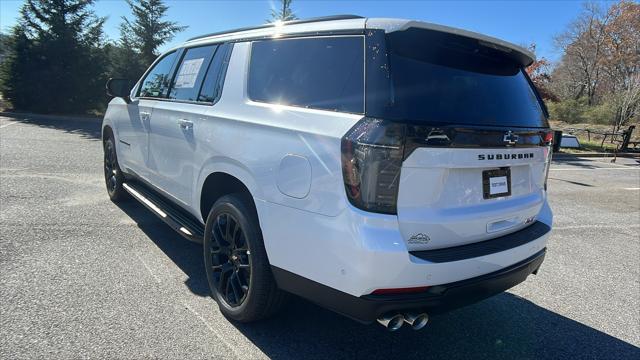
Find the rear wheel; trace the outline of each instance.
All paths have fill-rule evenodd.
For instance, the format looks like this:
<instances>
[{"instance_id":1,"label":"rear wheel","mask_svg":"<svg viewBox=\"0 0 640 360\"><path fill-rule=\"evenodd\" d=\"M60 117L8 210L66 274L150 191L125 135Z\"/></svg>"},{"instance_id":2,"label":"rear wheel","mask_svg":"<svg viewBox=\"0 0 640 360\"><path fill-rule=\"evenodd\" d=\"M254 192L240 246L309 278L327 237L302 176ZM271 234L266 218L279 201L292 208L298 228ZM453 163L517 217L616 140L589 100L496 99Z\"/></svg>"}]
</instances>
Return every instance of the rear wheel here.
<instances>
[{"instance_id":1,"label":"rear wheel","mask_svg":"<svg viewBox=\"0 0 640 360\"><path fill-rule=\"evenodd\" d=\"M207 218L204 240L204 259L207 277L212 295L224 315L234 320L242 322L251 322L270 316L281 307L285 299L284 293L278 289L273 278L256 216L238 193L221 197L213 206Z\"/></svg>"},{"instance_id":2,"label":"rear wheel","mask_svg":"<svg viewBox=\"0 0 640 360\"><path fill-rule=\"evenodd\" d=\"M109 137L104 142L104 173L106 186L109 197L113 202L117 202L125 200L129 198L129 195L123 187L124 179L124 175L119 167L113 137Z\"/></svg>"}]
</instances>

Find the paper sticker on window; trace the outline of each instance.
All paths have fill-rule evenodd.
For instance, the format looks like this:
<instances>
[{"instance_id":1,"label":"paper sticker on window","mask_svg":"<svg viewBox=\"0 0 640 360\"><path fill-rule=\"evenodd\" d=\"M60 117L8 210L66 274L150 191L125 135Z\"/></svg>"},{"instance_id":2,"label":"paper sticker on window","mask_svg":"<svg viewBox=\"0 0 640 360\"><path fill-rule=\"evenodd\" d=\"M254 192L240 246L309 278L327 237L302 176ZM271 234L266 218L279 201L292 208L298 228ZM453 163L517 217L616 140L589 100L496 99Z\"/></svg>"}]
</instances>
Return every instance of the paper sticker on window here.
<instances>
[{"instance_id":1,"label":"paper sticker on window","mask_svg":"<svg viewBox=\"0 0 640 360\"><path fill-rule=\"evenodd\" d=\"M185 60L181 65L180 70L176 77L174 88L193 88L195 85L196 79L205 58L200 58L196 59Z\"/></svg>"}]
</instances>

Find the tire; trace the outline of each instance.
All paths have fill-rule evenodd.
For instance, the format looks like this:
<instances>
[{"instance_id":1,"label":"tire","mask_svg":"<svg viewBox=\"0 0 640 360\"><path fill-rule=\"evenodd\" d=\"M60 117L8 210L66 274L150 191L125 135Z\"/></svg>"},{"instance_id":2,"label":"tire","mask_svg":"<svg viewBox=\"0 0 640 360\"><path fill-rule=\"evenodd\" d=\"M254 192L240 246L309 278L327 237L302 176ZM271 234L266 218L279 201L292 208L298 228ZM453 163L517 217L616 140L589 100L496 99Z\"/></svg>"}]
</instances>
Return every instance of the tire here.
<instances>
[{"instance_id":1,"label":"tire","mask_svg":"<svg viewBox=\"0 0 640 360\"><path fill-rule=\"evenodd\" d=\"M253 322L269 317L281 308L286 298L285 293L277 288L266 253L256 214L250 208L240 194L230 194L222 197L214 204L208 215L206 223L203 250L207 277L212 296L216 300L223 315L238 322Z\"/></svg>"},{"instance_id":2,"label":"tire","mask_svg":"<svg viewBox=\"0 0 640 360\"><path fill-rule=\"evenodd\" d=\"M124 176L118 164L114 140L112 136L111 136L104 141L104 167L105 183L109 197L114 202L120 202L130 199L129 195L123 187L124 180Z\"/></svg>"}]
</instances>

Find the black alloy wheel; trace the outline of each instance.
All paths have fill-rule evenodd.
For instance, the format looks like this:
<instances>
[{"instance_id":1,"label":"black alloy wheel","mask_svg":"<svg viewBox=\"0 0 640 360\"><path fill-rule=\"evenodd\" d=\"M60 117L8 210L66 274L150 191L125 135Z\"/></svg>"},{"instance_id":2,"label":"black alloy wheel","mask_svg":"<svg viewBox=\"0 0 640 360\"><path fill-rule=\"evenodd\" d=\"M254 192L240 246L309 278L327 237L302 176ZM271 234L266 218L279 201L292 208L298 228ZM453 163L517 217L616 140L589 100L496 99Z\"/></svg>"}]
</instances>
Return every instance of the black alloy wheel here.
<instances>
[{"instance_id":1,"label":"black alloy wheel","mask_svg":"<svg viewBox=\"0 0 640 360\"><path fill-rule=\"evenodd\" d=\"M108 192L111 193L115 192L117 187L117 169L115 149L111 140L105 143L104 156L104 168L105 180Z\"/></svg>"},{"instance_id":2,"label":"black alloy wheel","mask_svg":"<svg viewBox=\"0 0 640 360\"><path fill-rule=\"evenodd\" d=\"M111 137L104 141L104 174L107 191L109 196L112 201L117 202L125 200L129 198L129 195L123 187L124 181L124 176L118 164L117 156L113 138Z\"/></svg>"},{"instance_id":3,"label":"black alloy wheel","mask_svg":"<svg viewBox=\"0 0 640 360\"><path fill-rule=\"evenodd\" d=\"M207 217L203 244L204 262L207 279L211 294L223 315L233 320L241 322L251 322L260 320L275 314L286 301L287 295L277 287L267 255L256 211L250 194L235 193L223 196L214 203Z\"/></svg>"},{"instance_id":4,"label":"black alloy wheel","mask_svg":"<svg viewBox=\"0 0 640 360\"><path fill-rule=\"evenodd\" d=\"M239 222L232 214L224 212L217 215L214 221L212 231L211 229L212 240L209 244L209 251L211 258L211 265L214 286L217 292L230 307L239 307L247 297L250 285L251 275L251 263L250 252L244 231Z\"/></svg>"}]
</instances>

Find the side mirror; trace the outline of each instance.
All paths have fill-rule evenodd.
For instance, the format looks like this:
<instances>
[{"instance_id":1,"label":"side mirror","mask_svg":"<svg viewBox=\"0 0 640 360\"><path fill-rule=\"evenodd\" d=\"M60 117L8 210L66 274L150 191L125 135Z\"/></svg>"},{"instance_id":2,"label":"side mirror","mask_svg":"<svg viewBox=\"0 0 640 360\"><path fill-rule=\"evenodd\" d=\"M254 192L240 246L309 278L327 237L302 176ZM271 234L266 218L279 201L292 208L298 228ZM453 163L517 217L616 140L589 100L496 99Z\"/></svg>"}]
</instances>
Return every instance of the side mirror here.
<instances>
[{"instance_id":1,"label":"side mirror","mask_svg":"<svg viewBox=\"0 0 640 360\"><path fill-rule=\"evenodd\" d=\"M114 97L119 97L124 99L128 104L130 101L130 93L132 89L135 84L132 80L126 79L120 79L112 78L107 81L106 88L107 95Z\"/></svg>"}]
</instances>

